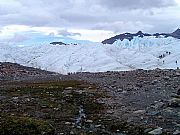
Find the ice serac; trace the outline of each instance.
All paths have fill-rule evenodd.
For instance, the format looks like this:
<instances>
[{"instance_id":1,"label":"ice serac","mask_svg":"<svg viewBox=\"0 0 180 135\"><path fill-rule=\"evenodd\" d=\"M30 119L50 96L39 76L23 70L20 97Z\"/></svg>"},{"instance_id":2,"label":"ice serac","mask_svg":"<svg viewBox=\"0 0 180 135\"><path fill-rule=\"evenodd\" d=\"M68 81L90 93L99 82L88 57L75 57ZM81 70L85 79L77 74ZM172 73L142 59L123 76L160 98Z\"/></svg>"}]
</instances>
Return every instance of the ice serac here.
<instances>
[{"instance_id":1,"label":"ice serac","mask_svg":"<svg viewBox=\"0 0 180 135\"><path fill-rule=\"evenodd\" d=\"M115 36L110 38L103 41L101 42L104 44L113 44L115 41L120 40L122 41L127 39L127 40L131 41L133 39L137 37L142 37L140 38L146 37L153 36L157 38L162 38L162 37L164 38L171 37L175 38L180 39L180 29L178 29L172 33L158 33L152 34L144 33L141 31L138 32L133 34L131 33L125 33L118 35Z\"/></svg>"}]
</instances>

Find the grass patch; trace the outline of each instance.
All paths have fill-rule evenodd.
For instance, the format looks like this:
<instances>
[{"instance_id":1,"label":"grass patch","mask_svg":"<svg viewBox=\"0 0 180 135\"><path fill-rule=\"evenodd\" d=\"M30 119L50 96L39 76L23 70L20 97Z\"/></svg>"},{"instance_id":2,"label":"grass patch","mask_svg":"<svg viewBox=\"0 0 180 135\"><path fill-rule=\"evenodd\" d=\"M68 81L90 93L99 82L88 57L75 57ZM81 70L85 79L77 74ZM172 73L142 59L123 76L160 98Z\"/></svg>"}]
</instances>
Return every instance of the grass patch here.
<instances>
[{"instance_id":1,"label":"grass patch","mask_svg":"<svg viewBox=\"0 0 180 135\"><path fill-rule=\"evenodd\" d=\"M47 122L43 120L39 120L27 117L21 117L9 116L3 116L2 118L1 116L0 133L2 135L36 135L40 134L47 135L53 135L54 133L54 128Z\"/></svg>"},{"instance_id":2,"label":"grass patch","mask_svg":"<svg viewBox=\"0 0 180 135\"><path fill-rule=\"evenodd\" d=\"M13 135L22 135L26 134L28 135L42 134L48 135L52 133L49 129L52 128L45 122L50 120L55 129L55 132L60 132L65 131L65 133L72 128L71 125L64 125L65 122L75 122L75 120L79 114L79 107L82 106L86 115L92 115L94 116L100 113L104 107L103 105L98 103L97 99L102 97L102 95L98 93L94 85L90 85L84 82L80 81L74 81L61 81L49 82L31 83L27 83L23 82L23 83L16 84L14 88L6 90L6 93L4 94L7 98L1 102L0 108L4 111L0 113L0 115L9 116L14 115L11 117L7 117L6 119L2 119L1 133L0 134L5 135L5 134L9 135L10 133ZM81 131L84 132L82 128Z\"/></svg>"}]
</instances>

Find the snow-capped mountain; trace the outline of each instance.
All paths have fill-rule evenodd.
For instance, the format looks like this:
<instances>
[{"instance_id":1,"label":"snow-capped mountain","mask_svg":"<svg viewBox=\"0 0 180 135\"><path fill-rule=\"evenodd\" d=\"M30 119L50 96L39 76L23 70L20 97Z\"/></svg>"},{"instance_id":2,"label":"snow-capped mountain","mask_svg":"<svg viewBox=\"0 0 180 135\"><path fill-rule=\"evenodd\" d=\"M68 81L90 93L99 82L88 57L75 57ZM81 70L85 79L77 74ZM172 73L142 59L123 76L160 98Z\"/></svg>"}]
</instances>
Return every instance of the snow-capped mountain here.
<instances>
[{"instance_id":1,"label":"snow-capped mountain","mask_svg":"<svg viewBox=\"0 0 180 135\"><path fill-rule=\"evenodd\" d=\"M180 39L169 36L168 37L160 36L158 37L154 35L142 36L133 36L132 40L126 39L122 40L118 39L112 44L93 43L91 44L81 44L73 45L75 44L65 45L52 45L52 44L32 46L26 46L22 47L9 45L5 44L0 44L0 62L13 62L21 64L27 66L35 67L51 71L53 71L65 74L69 72L90 72L113 71L130 70L139 69L170 68L174 69L180 66Z\"/></svg>"}]
</instances>

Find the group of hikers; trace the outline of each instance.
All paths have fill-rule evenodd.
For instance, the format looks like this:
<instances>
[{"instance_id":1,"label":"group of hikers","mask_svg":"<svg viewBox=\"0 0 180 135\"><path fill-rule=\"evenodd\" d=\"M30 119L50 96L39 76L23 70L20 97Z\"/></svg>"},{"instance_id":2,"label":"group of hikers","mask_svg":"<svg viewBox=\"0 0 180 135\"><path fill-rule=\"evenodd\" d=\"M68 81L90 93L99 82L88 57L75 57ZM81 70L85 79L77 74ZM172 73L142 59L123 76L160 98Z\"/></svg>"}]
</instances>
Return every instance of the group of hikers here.
<instances>
[{"instance_id":1,"label":"group of hikers","mask_svg":"<svg viewBox=\"0 0 180 135\"><path fill-rule=\"evenodd\" d=\"M171 55L171 52L167 51L166 52L158 57L161 59L163 59L165 56L170 55ZM175 62L177 66L178 62L178 61L176 60ZM163 61L162 61L164 65L165 63L164 59Z\"/></svg>"},{"instance_id":2,"label":"group of hikers","mask_svg":"<svg viewBox=\"0 0 180 135\"><path fill-rule=\"evenodd\" d=\"M163 54L159 56L160 59L164 58L166 55L170 55L172 53L167 51L166 50L166 54Z\"/></svg>"},{"instance_id":3,"label":"group of hikers","mask_svg":"<svg viewBox=\"0 0 180 135\"><path fill-rule=\"evenodd\" d=\"M175 62L177 66L178 62L178 61L176 60ZM163 65L165 63L164 59L163 61Z\"/></svg>"}]
</instances>

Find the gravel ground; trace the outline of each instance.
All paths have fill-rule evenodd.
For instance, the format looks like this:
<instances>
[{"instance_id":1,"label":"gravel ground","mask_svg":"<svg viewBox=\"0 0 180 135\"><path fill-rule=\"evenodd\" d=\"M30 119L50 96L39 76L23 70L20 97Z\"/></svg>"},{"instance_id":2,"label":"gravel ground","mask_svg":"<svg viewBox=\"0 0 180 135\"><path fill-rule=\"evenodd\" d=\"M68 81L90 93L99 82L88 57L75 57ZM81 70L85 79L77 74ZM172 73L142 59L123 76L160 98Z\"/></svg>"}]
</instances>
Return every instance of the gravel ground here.
<instances>
[{"instance_id":1,"label":"gravel ground","mask_svg":"<svg viewBox=\"0 0 180 135\"><path fill-rule=\"evenodd\" d=\"M138 134L180 134L180 70L162 70L158 69L154 70L139 70L129 71L115 72L93 73L79 73L66 75L62 75L37 69L24 67L17 64L7 63L0 63L0 74L1 94L0 96L1 104L4 99L3 91L7 89L16 87L16 83L32 83L52 81L59 81L76 80L86 82L90 86L96 86L96 92L104 96L98 96L98 98L95 98L96 102L107 107L99 114L87 115L88 121L90 125L94 125L93 128L86 128L78 127L89 132L91 131L97 134L104 134ZM78 134L77 130L73 130L69 127L69 123L66 123L69 130L64 132ZM144 131L138 133L137 127ZM129 132L130 129L133 129L133 131ZM82 109L81 107L80 113L82 113ZM96 127L100 130L95 130ZM61 134L58 131L57 134ZM81 116L82 114L78 114Z\"/></svg>"},{"instance_id":2,"label":"gravel ground","mask_svg":"<svg viewBox=\"0 0 180 135\"><path fill-rule=\"evenodd\" d=\"M144 126L147 128L146 133L152 129L156 128L161 132L160 130L164 131L171 134L179 134L180 126L180 70L163 70L158 69L154 70L140 70L120 72L93 73L81 73L70 75L81 80L85 80L90 83L94 83L99 87L99 91L104 91L111 97L102 101L108 106L108 111L111 117L115 117L118 121L125 121L128 123L135 125Z\"/></svg>"}]
</instances>

